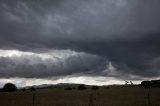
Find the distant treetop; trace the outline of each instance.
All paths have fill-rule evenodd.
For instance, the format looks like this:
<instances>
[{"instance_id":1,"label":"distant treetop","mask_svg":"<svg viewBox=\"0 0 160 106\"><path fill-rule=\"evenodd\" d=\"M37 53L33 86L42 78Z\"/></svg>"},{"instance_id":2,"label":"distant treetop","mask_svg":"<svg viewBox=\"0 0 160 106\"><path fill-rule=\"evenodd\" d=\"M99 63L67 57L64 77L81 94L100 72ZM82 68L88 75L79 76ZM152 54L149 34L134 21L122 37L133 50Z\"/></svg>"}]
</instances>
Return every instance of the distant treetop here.
<instances>
[{"instance_id":1,"label":"distant treetop","mask_svg":"<svg viewBox=\"0 0 160 106\"><path fill-rule=\"evenodd\" d=\"M17 89L16 85L15 85L11 83L6 83L3 88L2 91L7 92L13 92L17 90Z\"/></svg>"}]
</instances>

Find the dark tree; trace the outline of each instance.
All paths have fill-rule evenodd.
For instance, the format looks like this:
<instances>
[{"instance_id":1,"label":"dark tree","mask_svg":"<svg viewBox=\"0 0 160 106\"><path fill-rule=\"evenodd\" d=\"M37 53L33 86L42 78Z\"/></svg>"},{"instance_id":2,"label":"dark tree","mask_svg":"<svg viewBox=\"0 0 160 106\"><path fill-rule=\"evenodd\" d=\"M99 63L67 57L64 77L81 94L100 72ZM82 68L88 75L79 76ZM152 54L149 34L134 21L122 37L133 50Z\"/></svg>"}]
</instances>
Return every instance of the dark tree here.
<instances>
[{"instance_id":1,"label":"dark tree","mask_svg":"<svg viewBox=\"0 0 160 106\"><path fill-rule=\"evenodd\" d=\"M109 89L111 87L107 86L104 86L104 89ZM124 87L123 85L122 87Z\"/></svg>"},{"instance_id":2,"label":"dark tree","mask_svg":"<svg viewBox=\"0 0 160 106\"><path fill-rule=\"evenodd\" d=\"M64 88L64 90L72 90L72 88L71 87L68 87Z\"/></svg>"},{"instance_id":3,"label":"dark tree","mask_svg":"<svg viewBox=\"0 0 160 106\"><path fill-rule=\"evenodd\" d=\"M0 92L3 92L3 89L0 89Z\"/></svg>"},{"instance_id":4,"label":"dark tree","mask_svg":"<svg viewBox=\"0 0 160 106\"><path fill-rule=\"evenodd\" d=\"M33 86L32 88L31 86L30 91L36 91L36 90Z\"/></svg>"},{"instance_id":5,"label":"dark tree","mask_svg":"<svg viewBox=\"0 0 160 106\"><path fill-rule=\"evenodd\" d=\"M92 90L98 90L100 88L97 86L92 86Z\"/></svg>"},{"instance_id":6,"label":"dark tree","mask_svg":"<svg viewBox=\"0 0 160 106\"><path fill-rule=\"evenodd\" d=\"M149 88L151 87L151 81L142 81L140 85L140 87Z\"/></svg>"},{"instance_id":7,"label":"dark tree","mask_svg":"<svg viewBox=\"0 0 160 106\"><path fill-rule=\"evenodd\" d=\"M78 86L78 90L83 90L87 89L85 85L82 84Z\"/></svg>"},{"instance_id":8,"label":"dark tree","mask_svg":"<svg viewBox=\"0 0 160 106\"><path fill-rule=\"evenodd\" d=\"M17 88L14 84L10 83L6 83L8 84L5 84L2 90L4 91L2 92L13 92L17 90Z\"/></svg>"},{"instance_id":9,"label":"dark tree","mask_svg":"<svg viewBox=\"0 0 160 106\"><path fill-rule=\"evenodd\" d=\"M25 87L24 89L23 87L22 91L26 91Z\"/></svg>"}]
</instances>

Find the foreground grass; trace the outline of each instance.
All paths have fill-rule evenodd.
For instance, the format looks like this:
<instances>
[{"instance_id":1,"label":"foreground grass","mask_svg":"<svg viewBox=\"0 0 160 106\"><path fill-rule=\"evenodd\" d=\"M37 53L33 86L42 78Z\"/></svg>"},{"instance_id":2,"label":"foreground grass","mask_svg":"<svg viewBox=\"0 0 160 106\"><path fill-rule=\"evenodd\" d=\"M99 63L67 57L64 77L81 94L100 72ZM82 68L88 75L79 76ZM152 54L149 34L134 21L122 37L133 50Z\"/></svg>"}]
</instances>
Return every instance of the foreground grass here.
<instances>
[{"instance_id":1,"label":"foreground grass","mask_svg":"<svg viewBox=\"0 0 160 106\"><path fill-rule=\"evenodd\" d=\"M20 91L12 93L0 93L0 106L160 106L160 88L153 88L149 89L134 87L111 87L108 89L101 87L100 89L95 91L88 88L89 89L81 91L79 90L66 90L58 88L36 90L35 92L27 91L24 92ZM148 95L149 93L149 98L150 100L148 102ZM33 95L35 96L34 99L34 103L33 100Z\"/></svg>"}]
</instances>

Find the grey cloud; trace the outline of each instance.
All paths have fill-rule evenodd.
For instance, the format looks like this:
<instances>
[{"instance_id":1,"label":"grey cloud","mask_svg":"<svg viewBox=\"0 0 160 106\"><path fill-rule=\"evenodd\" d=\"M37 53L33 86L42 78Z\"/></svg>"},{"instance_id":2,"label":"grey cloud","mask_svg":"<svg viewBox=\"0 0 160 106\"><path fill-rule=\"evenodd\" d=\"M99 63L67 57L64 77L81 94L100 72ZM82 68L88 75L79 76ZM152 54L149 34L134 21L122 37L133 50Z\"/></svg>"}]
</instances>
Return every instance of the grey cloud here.
<instances>
[{"instance_id":1,"label":"grey cloud","mask_svg":"<svg viewBox=\"0 0 160 106\"><path fill-rule=\"evenodd\" d=\"M99 67L100 68L106 64L106 60L101 57L93 55L82 53L78 53L80 54L74 55L64 59L56 58L49 58L44 60L40 57L33 55L28 56L26 55L19 56L5 57L0 57L0 76L1 78L12 77L16 77L35 78L45 78L55 76L60 76L72 74L82 73L86 73L89 71L99 71Z\"/></svg>"},{"instance_id":2,"label":"grey cloud","mask_svg":"<svg viewBox=\"0 0 160 106\"><path fill-rule=\"evenodd\" d=\"M79 42L81 43L86 42L90 43L99 42L106 42L111 39L121 39L136 38L141 36L145 36L148 32L151 33L155 31L159 31L159 25L158 21L160 16L158 11L159 9L158 2L140 1L115 0L111 1L107 0L93 1L89 0L85 1L68 1L60 0L58 6L54 6L58 1L52 1L48 0L45 2L41 1L37 1L38 3L31 1L19 1L11 2L1 2L1 11L2 15L1 20L1 40L3 44L2 47L5 47L4 44L11 48L16 48L20 49L25 48L25 49L40 48L71 48L70 47L78 48L74 42Z\"/></svg>"},{"instance_id":3,"label":"grey cloud","mask_svg":"<svg viewBox=\"0 0 160 106\"><path fill-rule=\"evenodd\" d=\"M2 0L0 3L0 49L18 49L23 51L42 52L41 50L60 49L67 49L74 50L80 52L82 51L90 54L94 54L112 62L115 63L119 70L123 73L131 73L135 75L146 76L153 76L157 75L158 69L155 73L147 63L151 63L154 58L159 57L160 49L159 45L160 39L159 35L160 21L159 5L160 1L158 0L150 1L152 0L97 0L80 0L82 1L74 0L26 0L17 0L13 1L7 0ZM40 70L32 66L22 66L28 68L35 68L35 70ZM68 67L72 66L73 62L67 64L67 68ZM86 69L82 69L78 66L82 72ZM40 67L46 69L45 65ZM18 69L19 70L23 67L19 66ZM75 70L74 66L71 71ZM88 60L92 60L91 58Z\"/></svg>"}]
</instances>

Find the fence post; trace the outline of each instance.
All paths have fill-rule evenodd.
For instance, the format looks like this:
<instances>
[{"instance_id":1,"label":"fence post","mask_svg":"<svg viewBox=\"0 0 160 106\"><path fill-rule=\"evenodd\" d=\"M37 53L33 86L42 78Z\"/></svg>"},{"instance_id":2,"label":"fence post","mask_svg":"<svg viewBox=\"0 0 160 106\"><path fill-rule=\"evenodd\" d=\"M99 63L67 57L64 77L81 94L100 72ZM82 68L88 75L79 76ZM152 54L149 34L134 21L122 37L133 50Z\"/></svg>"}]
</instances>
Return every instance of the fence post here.
<instances>
[{"instance_id":1,"label":"fence post","mask_svg":"<svg viewBox=\"0 0 160 106\"><path fill-rule=\"evenodd\" d=\"M93 94L90 94L89 97L89 106L94 106L93 101Z\"/></svg>"},{"instance_id":2,"label":"fence post","mask_svg":"<svg viewBox=\"0 0 160 106\"><path fill-rule=\"evenodd\" d=\"M150 93L148 89L147 98L148 106L152 106L151 102ZM149 89L150 89L150 88L149 87Z\"/></svg>"},{"instance_id":3,"label":"fence post","mask_svg":"<svg viewBox=\"0 0 160 106\"><path fill-rule=\"evenodd\" d=\"M36 105L35 104L35 93L33 93L32 104L32 106Z\"/></svg>"}]
</instances>

